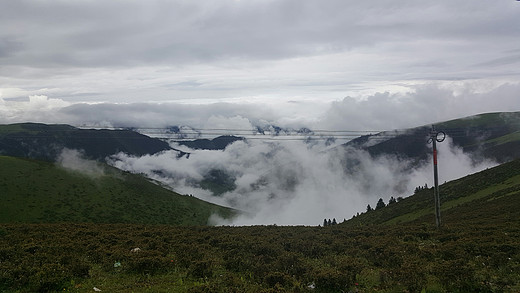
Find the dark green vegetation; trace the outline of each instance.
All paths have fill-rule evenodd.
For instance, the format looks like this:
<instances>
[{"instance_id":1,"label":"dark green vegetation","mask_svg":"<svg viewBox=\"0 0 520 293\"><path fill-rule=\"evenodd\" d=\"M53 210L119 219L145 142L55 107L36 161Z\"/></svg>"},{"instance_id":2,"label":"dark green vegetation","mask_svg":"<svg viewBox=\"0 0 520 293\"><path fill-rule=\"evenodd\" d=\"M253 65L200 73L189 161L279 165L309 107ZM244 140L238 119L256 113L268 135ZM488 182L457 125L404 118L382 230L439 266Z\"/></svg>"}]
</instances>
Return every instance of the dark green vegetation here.
<instances>
[{"instance_id":1,"label":"dark green vegetation","mask_svg":"<svg viewBox=\"0 0 520 293\"><path fill-rule=\"evenodd\" d=\"M66 125L50 125L35 123L20 123L22 124L0 125L0 155L31 158L43 160L54 161L64 148L82 150L89 159L103 160L108 156L121 152L133 155L139 156L147 154L153 154L161 151L173 149L166 142L146 136L130 130L85 129L81 129Z\"/></svg>"},{"instance_id":2,"label":"dark green vegetation","mask_svg":"<svg viewBox=\"0 0 520 293\"><path fill-rule=\"evenodd\" d=\"M10 157L0 156L0 222L23 222L27 223L58 222L124 223L159 224L206 225L210 216L214 213L226 218L235 214L232 210L208 203L193 197L178 194L151 182L142 176L121 171L106 165L90 161L95 167L85 172L69 170L48 162Z\"/></svg>"},{"instance_id":3,"label":"dark green vegetation","mask_svg":"<svg viewBox=\"0 0 520 293\"><path fill-rule=\"evenodd\" d=\"M215 227L197 228L162 226L70 224L13 225L9 224L0 225L0 290L28 292L64 291L75 292L92 292L95 286L105 292L343 292L358 290L364 292L466 292L519 292L520 284L519 226L511 223L481 223L477 221L451 224L439 231L427 225L410 225L385 227L347 227L339 225L325 228L311 227ZM139 252L131 252L135 248L139 248Z\"/></svg>"},{"instance_id":4,"label":"dark green vegetation","mask_svg":"<svg viewBox=\"0 0 520 293\"><path fill-rule=\"evenodd\" d=\"M500 113L489 113L434 124L437 130L443 131L453 139L454 145L462 148L464 152L473 154L476 159L486 157L502 163L520 157L520 112L502 112ZM345 146L359 147L365 149L373 156L386 155L394 155L423 162L431 152L426 143L432 125L428 125L403 131L385 132L375 135L364 136L349 142ZM366 142L371 139L380 140L379 143L367 146Z\"/></svg>"},{"instance_id":5,"label":"dark green vegetation","mask_svg":"<svg viewBox=\"0 0 520 293\"><path fill-rule=\"evenodd\" d=\"M212 191L213 194L217 196L221 195L226 192L234 190L236 188L235 181L236 178L226 172L227 171L216 169L212 169L208 171L208 172L200 182L199 185L201 188Z\"/></svg>"},{"instance_id":6,"label":"dark green vegetation","mask_svg":"<svg viewBox=\"0 0 520 293\"><path fill-rule=\"evenodd\" d=\"M243 140L245 138L234 136L220 136L210 140L208 139L198 139L190 141L178 141L177 143L188 147L192 149L215 150L223 150L229 145L236 141Z\"/></svg>"},{"instance_id":7,"label":"dark green vegetation","mask_svg":"<svg viewBox=\"0 0 520 293\"><path fill-rule=\"evenodd\" d=\"M443 227L436 230L433 217L432 190L425 189L410 197L361 215L345 223L326 227L287 227L267 226L245 227L193 227L114 224L0 224L0 291L40 292L53 291L93 292L94 286L106 292L520 292L520 164L519 160L442 185Z\"/></svg>"}]
</instances>

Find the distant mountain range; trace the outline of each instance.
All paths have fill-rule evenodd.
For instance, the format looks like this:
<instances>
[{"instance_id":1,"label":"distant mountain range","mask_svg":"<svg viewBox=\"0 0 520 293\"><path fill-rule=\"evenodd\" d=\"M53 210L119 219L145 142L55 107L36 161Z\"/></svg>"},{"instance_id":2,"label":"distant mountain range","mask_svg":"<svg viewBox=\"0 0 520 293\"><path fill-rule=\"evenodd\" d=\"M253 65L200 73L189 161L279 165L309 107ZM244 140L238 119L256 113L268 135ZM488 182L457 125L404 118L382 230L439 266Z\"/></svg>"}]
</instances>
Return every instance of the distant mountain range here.
<instances>
[{"instance_id":1,"label":"distant mountain range","mask_svg":"<svg viewBox=\"0 0 520 293\"><path fill-rule=\"evenodd\" d=\"M316 132L304 127L299 129L296 129L267 124L268 125L256 126L250 129L201 129L188 126L172 126L161 128L129 128L126 130L132 130L145 135L155 138L185 146L195 150L223 150L230 144L239 140L271 138L292 137L304 140L311 143L313 139L326 140L328 144L332 144L336 139L328 133L324 133Z\"/></svg>"},{"instance_id":2,"label":"distant mountain range","mask_svg":"<svg viewBox=\"0 0 520 293\"><path fill-rule=\"evenodd\" d=\"M461 118L443 122L435 123L436 130L444 132L451 140L454 146L461 148L475 163L485 160L490 160L501 163L520 158L520 112L501 112L499 113L490 113ZM427 125L409 129L388 131L371 135L367 135L356 138L333 149L344 153L343 162L346 173L357 172L358 158L357 154L351 154L351 150L363 150L367 152L373 157L388 156L388 155L402 159L408 163L402 165L409 170L426 163L431 156L431 147L427 145L433 125ZM216 196L228 191L232 191L234 187L232 175L228 175L224 170L212 170L205 177L201 183L201 187L211 190ZM191 142L183 142L188 146L195 148L204 148L204 141L198 140ZM304 133L311 135L315 133L308 129ZM230 138L227 142L235 142ZM280 129L277 133L282 133ZM227 144L222 144L223 148Z\"/></svg>"},{"instance_id":3,"label":"distant mountain range","mask_svg":"<svg viewBox=\"0 0 520 293\"><path fill-rule=\"evenodd\" d=\"M492 159L498 162L506 162L520 157L520 112L499 112L476 115L442 122L435 123L436 130L443 132L452 139L455 146L462 148L465 153L472 155L476 161L483 158ZM311 142L313 138L320 137L320 139L328 138L332 144L334 137L323 135L308 128L294 129L281 127L274 125L263 125L249 131L242 130L233 135L221 134L211 139L202 137L206 135L207 130L196 129L188 126L174 126L151 132L144 129L134 129L138 132L152 136L157 136L164 140L169 140L192 149L222 150L233 142L246 139L253 136L256 138L264 136L274 137L283 136L297 136L301 138L309 138L307 142ZM368 151L372 156L391 155L422 162L428 157L430 150L426 143L428 139L432 124L401 130L391 130L359 137L345 143L342 147L347 148L351 147ZM216 130L211 131L213 135L226 132L226 130Z\"/></svg>"},{"instance_id":4,"label":"distant mountain range","mask_svg":"<svg viewBox=\"0 0 520 293\"><path fill-rule=\"evenodd\" d=\"M146 129L126 129L118 130L96 129L82 129L66 125L49 125L33 123L20 123L22 124L0 125L0 155L31 158L41 160L54 161L63 148L82 150L87 158L102 161L120 151L133 156L139 156L166 151L176 151L178 157L189 158L192 150L222 150L236 141L247 140L246 136L221 135L212 139L200 138L204 134L196 129L186 126L174 126L163 129L148 129L152 137L145 135ZM506 162L520 157L520 112L503 112L477 115L443 122L435 123L436 130L445 132L455 146L459 147L475 161L490 159L500 163ZM344 150L346 159L343 163L347 172L355 172L357 158L349 156L350 150L364 150L374 157L389 155L408 160L410 169L426 162L432 152L427 143L431 129L431 124L403 130L386 131L372 135L361 136L335 148L336 151ZM201 188L207 189L218 195L235 188L234 178L224 170L211 169L198 184ZM315 132L306 128L295 130L268 125L263 127L258 127L252 131L253 135L262 135L269 136L286 135L313 136ZM170 141L190 149L183 151L173 148L169 143Z\"/></svg>"},{"instance_id":5,"label":"distant mountain range","mask_svg":"<svg viewBox=\"0 0 520 293\"><path fill-rule=\"evenodd\" d=\"M164 139L179 140L207 139L208 136L214 137L221 136L228 136L232 135L244 137L260 135L265 136L282 136L299 134L302 135L313 135L316 133L308 128L303 127L299 129L288 128L270 124L265 124L267 125L255 126L250 129L227 129L223 128L207 129L196 128L184 125L180 126L170 126L162 128L128 128L128 130L132 130L152 137L160 137Z\"/></svg>"}]
</instances>

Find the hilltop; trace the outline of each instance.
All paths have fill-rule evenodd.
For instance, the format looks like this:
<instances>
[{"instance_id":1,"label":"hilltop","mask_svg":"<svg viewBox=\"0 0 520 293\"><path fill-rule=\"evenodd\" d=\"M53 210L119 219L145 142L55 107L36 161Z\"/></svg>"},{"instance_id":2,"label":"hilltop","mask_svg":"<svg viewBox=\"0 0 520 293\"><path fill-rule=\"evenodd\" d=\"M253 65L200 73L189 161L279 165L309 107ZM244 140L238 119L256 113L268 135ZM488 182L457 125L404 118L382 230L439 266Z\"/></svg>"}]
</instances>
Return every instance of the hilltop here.
<instances>
[{"instance_id":1,"label":"hilltop","mask_svg":"<svg viewBox=\"0 0 520 293\"><path fill-rule=\"evenodd\" d=\"M500 112L498 113L488 113L435 123L436 130L445 132L453 141L454 145L461 148L466 153L471 154L475 160L490 159L503 163L520 157L520 112ZM368 135L357 138L343 145L345 147L360 148L366 150L373 156L393 155L423 163L431 152L426 143L431 129L431 124L404 130L387 131L372 135Z\"/></svg>"},{"instance_id":2,"label":"hilltop","mask_svg":"<svg viewBox=\"0 0 520 293\"><path fill-rule=\"evenodd\" d=\"M0 222L7 223L19 222L30 223L43 223L66 222L163 224L180 225L206 225L211 215L215 214L225 218L233 216L236 211L209 203L187 195L181 195L156 184L139 175L121 171L107 165L91 161L85 170L71 170L48 162L22 158L0 156L0 191Z\"/></svg>"},{"instance_id":3,"label":"hilltop","mask_svg":"<svg viewBox=\"0 0 520 293\"><path fill-rule=\"evenodd\" d=\"M175 141L180 145L186 146L191 149L198 150L224 150L226 147L234 142L244 140L244 137L230 136L219 136L213 139L199 139L191 140Z\"/></svg>"},{"instance_id":4,"label":"hilltop","mask_svg":"<svg viewBox=\"0 0 520 293\"><path fill-rule=\"evenodd\" d=\"M87 158L103 161L107 157L122 152L132 155L139 156L156 153L172 149L167 142L140 134L134 131L128 130L88 129L82 129L67 125L55 124L51 125L36 123L18 123L20 124L0 125L0 155L31 158L50 161L54 161L63 148L82 150ZM178 155L182 155L181 151Z\"/></svg>"}]
</instances>

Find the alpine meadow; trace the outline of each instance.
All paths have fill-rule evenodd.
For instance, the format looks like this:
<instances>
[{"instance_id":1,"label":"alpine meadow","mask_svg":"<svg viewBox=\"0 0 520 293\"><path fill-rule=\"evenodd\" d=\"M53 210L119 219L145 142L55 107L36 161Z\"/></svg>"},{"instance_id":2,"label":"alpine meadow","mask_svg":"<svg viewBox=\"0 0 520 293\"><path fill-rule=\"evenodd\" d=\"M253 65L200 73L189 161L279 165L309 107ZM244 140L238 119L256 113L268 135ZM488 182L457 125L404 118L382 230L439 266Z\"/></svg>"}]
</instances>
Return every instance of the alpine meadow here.
<instances>
[{"instance_id":1,"label":"alpine meadow","mask_svg":"<svg viewBox=\"0 0 520 293\"><path fill-rule=\"evenodd\" d=\"M520 0L360 1L330 0L112 0L64 1L0 0L0 293L64 292L311 293L397 292L410 293L520 292Z\"/></svg>"}]
</instances>

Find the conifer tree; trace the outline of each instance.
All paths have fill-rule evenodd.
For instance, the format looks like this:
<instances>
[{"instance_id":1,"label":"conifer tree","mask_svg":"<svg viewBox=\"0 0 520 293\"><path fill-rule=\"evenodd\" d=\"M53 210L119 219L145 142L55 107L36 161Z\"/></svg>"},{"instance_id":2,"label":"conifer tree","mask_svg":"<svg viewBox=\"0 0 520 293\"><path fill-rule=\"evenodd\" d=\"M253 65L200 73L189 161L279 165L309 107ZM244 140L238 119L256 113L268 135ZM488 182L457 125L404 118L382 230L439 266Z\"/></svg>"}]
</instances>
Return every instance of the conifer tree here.
<instances>
[{"instance_id":1,"label":"conifer tree","mask_svg":"<svg viewBox=\"0 0 520 293\"><path fill-rule=\"evenodd\" d=\"M376 210L379 209L384 208L386 205L383 200L384 199L380 198L377 203L376 206Z\"/></svg>"}]
</instances>

